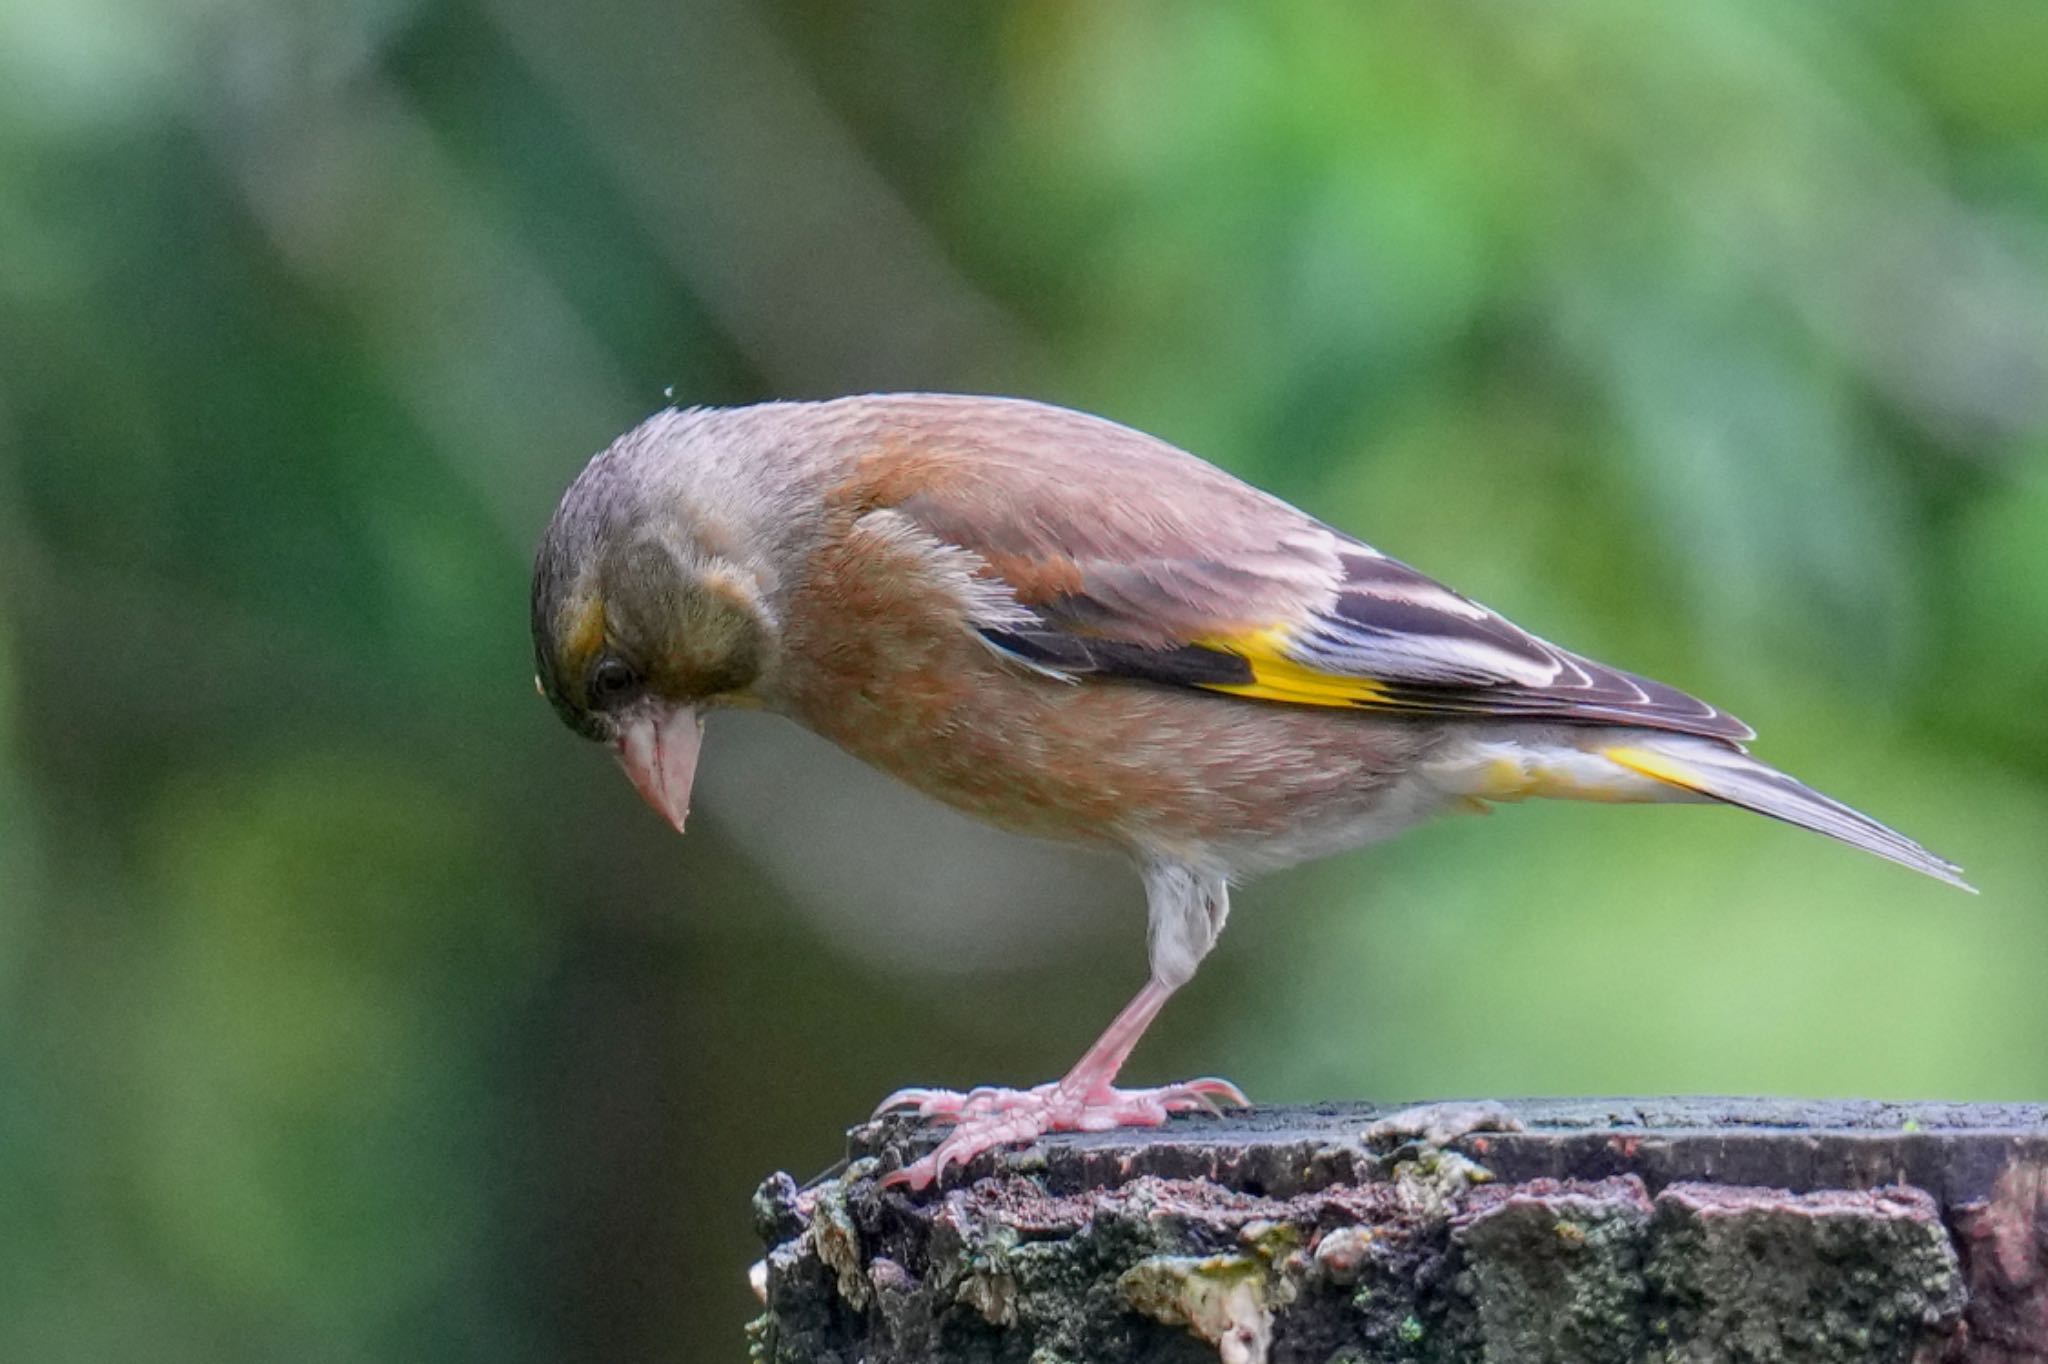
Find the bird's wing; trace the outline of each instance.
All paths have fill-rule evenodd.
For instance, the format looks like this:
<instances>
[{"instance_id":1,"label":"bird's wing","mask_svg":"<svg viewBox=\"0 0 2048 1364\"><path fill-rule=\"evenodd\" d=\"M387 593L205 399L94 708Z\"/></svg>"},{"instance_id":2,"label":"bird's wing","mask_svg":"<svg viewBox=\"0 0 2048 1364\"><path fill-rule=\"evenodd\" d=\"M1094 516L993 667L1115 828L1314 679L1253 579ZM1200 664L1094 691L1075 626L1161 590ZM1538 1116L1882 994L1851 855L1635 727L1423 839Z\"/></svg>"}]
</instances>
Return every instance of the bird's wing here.
<instances>
[{"instance_id":1,"label":"bird's wing","mask_svg":"<svg viewBox=\"0 0 2048 1364\"><path fill-rule=\"evenodd\" d=\"M897 455L889 507L938 539L976 556L979 577L1001 583L1028 612L978 624L987 645L1029 667L1068 678L1119 678L1182 686L1264 701L1421 714L1538 718L1641 725L1739 743L1754 735L1739 719L1673 688L1590 661L1550 644L1414 569L1163 442L1085 415L1019 403L1025 413L974 421L969 449L936 440L920 455Z\"/></svg>"}]
</instances>

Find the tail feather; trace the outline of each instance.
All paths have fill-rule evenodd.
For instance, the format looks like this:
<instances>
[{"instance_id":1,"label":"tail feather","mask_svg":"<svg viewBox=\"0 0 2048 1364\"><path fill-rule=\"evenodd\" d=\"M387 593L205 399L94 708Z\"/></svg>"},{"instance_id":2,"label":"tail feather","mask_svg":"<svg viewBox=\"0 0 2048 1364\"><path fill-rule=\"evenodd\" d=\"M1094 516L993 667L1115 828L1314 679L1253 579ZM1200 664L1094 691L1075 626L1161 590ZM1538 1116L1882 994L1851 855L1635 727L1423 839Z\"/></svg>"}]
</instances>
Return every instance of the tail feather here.
<instances>
[{"instance_id":1,"label":"tail feather","mask_svg":"<svg viewBox=\"0 0 2048 1364\"><path fill-rule=\"evenodd\" d=\"M1735 749L1710 744L1665 742L1629 744L1605 749L1604 756L1628 770L1665 783L1832 837L1975 894L1959 869L1903 835Z\"/></svg>"}]
</instances>

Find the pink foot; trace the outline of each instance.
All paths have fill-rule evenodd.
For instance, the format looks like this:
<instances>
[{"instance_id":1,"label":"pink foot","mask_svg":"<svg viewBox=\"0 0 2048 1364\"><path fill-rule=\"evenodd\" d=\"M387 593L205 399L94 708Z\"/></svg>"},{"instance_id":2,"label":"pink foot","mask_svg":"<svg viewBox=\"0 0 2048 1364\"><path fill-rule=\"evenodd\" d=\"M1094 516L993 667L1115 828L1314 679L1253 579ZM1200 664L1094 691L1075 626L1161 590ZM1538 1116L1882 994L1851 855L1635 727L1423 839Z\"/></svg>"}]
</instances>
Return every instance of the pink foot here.
<instances>
[{"instance_id":1,"label":"pink foot","mask_svg":"<svg viewBox=\"0 0 2048 1364\"><path fill-rule=\"evenodd\" d=\"M930 1089L903 1089L883 1100L876 1113L907 1108L922 1117L958 1124L929 1154L884 1178L883 1185L904 1185L919 1191L939 1180L950 1165L963 1164L986 1151L1006 1144L1028 1142L1048 1132L1103 1131L1126 1126L1158 1126L1172 1113L1192 1111L1220 1112L1225 1105L1248 1106L1249 1101L1236 1086L1222 1079L1208 1078L1153 1089L1120 1090L1102 1084L1086 1094L1055 1081L1027 1090L982 1087L966 1092Z\"/></svg>"}]
</instances>

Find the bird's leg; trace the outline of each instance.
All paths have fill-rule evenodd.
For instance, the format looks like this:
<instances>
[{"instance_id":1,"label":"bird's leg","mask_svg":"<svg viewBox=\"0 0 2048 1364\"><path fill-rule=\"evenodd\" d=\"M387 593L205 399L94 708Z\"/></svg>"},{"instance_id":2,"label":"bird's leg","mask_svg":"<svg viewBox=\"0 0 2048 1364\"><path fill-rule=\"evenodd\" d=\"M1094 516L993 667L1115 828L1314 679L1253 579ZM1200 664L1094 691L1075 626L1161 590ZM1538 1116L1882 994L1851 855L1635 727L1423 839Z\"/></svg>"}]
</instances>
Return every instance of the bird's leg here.
<instances>
[{"instance_id":1,"label":"bird's leg","mask_svg":"<svg viewBox=\"0 0 2048 1364\"><path fill-rule=\"evenodd\" d=\"M895 1091L878 1106L877 1113L898 1109L912 1109L921 1117L954 1120L981 1117L1026 1106L1058 1091L1086 1098L1107 1092L1139 1039L1173 993L1172 988L1153 980L1122 1010L1062 1080L1024 1090L986 1086L963 1092L941 1089L912 1088Z\"/></svg>"},{"instance_id":2,"label":"bird's leg","mask_svg":"<svg viewBox=\"0 0 2048 1364\"><path fill-rule=\"evenodd\" d=\"M1235 1085L1215 1077L1144 1090L1118 1090L1113 1083L1142 1035L1210 947L1227 914L1227 889L1219 877L1201 875L1179 864L1153 864L1146 871L1151 927L1152 978L1062 1079L1024 1091L986 1087L965 1092L925 1089L904 1089L886 1098L876 1112L907 1108L922 1116L958 1124L932 1152L884 1180L922 1189L940 1177L946 1168L1000 1145L1031 1140L1048 1132L1109 1130L1121 1126L1159 1126L1171 1113L1195 1110L1217 1111L1222 1104L1245 1105L1248 1101Z\"/></svg>"},{"instance_id":3,"label":"bird's leg","mask_svg":"<svg viewBox=\"0 0 2048 1364\"><path fill-rule=\"evenodd\" d=\"M949 1165L962 1164L993 1147L1032 1140L1046 1132L1107 1130L1124 1126L1157 1126L1172 1113L1195 1110L1219 1111L1223 1104L1245 1105L1248 1101L1234 1084L1211 1077L1151 1089L1119 1090L1112 1083L1143 1034L1175 989L1156 979L1149 982L1061 1080L1024 1090L985 1087L966 1092L909 1088L888 1096L876 1112L908 1108L920 1116L958 1123L932 1152L884 1180L921 1189L940 1177Z\"/></svg>"}]
</instances>

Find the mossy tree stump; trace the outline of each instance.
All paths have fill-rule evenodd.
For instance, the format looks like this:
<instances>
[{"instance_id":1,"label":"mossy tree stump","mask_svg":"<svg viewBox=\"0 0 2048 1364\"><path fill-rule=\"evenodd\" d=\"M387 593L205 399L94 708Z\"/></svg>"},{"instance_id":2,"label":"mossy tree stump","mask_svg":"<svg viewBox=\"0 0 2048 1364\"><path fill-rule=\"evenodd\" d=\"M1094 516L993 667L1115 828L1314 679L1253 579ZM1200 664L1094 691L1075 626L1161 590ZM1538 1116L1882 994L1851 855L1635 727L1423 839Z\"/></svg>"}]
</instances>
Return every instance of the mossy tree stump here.
<instances>
[{"instance_id":1,"label":"mossy tree stump","mask_svg":"<svg viewBox=\"0 0 2048 1364\"><path fill-rule=\"evenodd\" d=\"M1694 1100L1533 1101L1469 1113L1445 1106L1435 1132L1362 1106L1258 1110L1221 1119L1178 1119L1162 1129L1049 1138L1028 1149L990 1154L922 1194L881 1186L877 1177L929 1146L934 1133L895 1119L854 1131L847 1167L805 1189L777 1174L756 1198L767 1255L757 1277L767 1308L751 1329L755 1358L775 1364L1196 1364L1376 1364L1380 1361L1594 1364L1826 1361L1850 1364L2048 1361L2048 1106Z\"/></svg>"}]
</instances>

